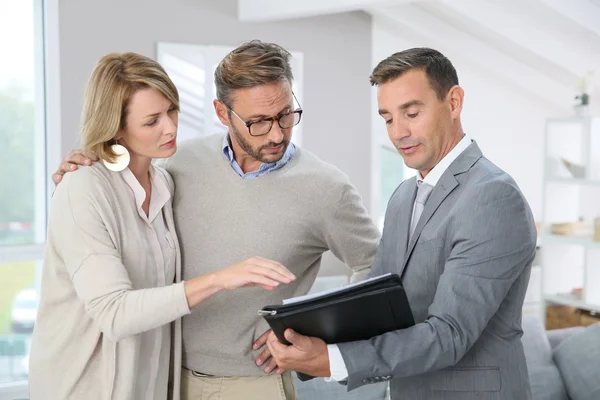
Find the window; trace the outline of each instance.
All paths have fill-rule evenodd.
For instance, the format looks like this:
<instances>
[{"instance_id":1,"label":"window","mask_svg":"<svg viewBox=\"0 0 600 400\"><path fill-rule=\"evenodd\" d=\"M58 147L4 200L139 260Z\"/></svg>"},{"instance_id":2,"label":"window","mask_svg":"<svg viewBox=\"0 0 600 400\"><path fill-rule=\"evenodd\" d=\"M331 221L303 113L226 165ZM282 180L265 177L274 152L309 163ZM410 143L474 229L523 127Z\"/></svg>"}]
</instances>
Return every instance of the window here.
<instances>
[{"instance_id":1,"label":"window","mask_svg":"<svg viewBox=\"0 0 600 400\"><path fill-rule=\"evenodd\" d=\"M182 44L178 43L158 43L157 50L157 60L165 69L178 89L180 96L180 111L178 131L178 136L180 140L221 132L225 132L226 128L221 124L214 110L213 101L216 97L216 89L214 83L214 71L221 60L234 48L223 46ZM293 83L293 90L298 100L302 105L302 53L292 52L291 64L295 79ZM300 144L302 123L294 128L292 142Z\"/></svg>"},{"instance_id":2,"label":"window","mask_svg":"<svg viewBox=\"0 0 600 400\"><path fill-rule=\"evenodd\" d=\"M30 340L37 309L37 289L41 269L46 229L47 200L50 188L47 170L46 121L45 99L47 95L45 80L47 69L45 53L45 2L41 0L26 0L20 1L0 0L0 47L3 57L0 69L0 184L0 396L26 397L26 382L28 374L28 355Z\"/></svg>"},{"instance_id":3,"label":"window","mask_svg":"<svg viewBox=\"0 0 600 400\"><path fill-rule=\"evenodd\" d=\"M39 16L34 12L35 0L15 2L7 0L0 0L0 47L3 53L8 56L0 65L0 139L3 144L0 148L0 158L2 165L0 172L0 245L15 245L43 243L45 227L45 205L44 152L45 145L43 97L43 64L40 58L43 54L39 50L41 39L34 24Z\"/></svg>"}]
</instances>

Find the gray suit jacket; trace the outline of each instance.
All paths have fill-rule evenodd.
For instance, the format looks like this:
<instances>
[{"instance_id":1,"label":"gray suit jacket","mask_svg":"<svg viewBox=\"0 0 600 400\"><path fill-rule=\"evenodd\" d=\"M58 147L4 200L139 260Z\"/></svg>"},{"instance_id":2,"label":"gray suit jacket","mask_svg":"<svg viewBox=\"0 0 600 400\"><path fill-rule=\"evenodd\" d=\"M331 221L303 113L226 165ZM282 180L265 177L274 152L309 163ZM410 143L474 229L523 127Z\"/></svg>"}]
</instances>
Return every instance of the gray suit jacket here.
<instances>
[{"instance_id":1,"label":"gray suit jacket","mask_svg":"<svg viewBox=\"0 0 600 400\"><path fill-rule=\"evenodd\" d=\"M483 156L475 141L447 169L433 190L413 235L408 242L410 220L416 193L415 178L404 181L392 196L387 209L382 239L371 272L372 277L389 272L400 274L417 325L410 328L392 332L364 341L338 344L349 372L347 385L349 390L365 384L391 380L391 399L433 399L524 400L532 398L521 337L522 308L536 246L536 229L530 208L513 179Z\"/></svg>"}]
</instances>

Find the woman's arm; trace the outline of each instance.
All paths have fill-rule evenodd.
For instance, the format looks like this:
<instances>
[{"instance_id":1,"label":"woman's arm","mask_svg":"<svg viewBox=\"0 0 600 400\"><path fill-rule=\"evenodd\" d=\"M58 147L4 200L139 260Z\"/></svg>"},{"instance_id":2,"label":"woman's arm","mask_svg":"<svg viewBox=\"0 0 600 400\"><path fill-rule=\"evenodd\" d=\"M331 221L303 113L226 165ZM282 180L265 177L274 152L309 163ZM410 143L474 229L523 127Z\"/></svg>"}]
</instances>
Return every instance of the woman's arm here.
<instances>
[{"instance_id":1,"label":"woman's arm","mask_svg":"<svg viewBox=\"0 0 600 400\"><path fill-rule=\"evenodd\" d=\"M280 282L289 284L291 273L278 263L261 259L251 259L208 275L164 287L134 290L129 276L108 226L118 226L113 210L116 205L112 204L101 179L93 168L85 168L66 176L55 192L50 214L48 245L53 246L64 262L78 296L82 301L88 315L97 323L100 330L112 340L116 341L164 325L190 312L191 308L221 290L232 289L244 286L260 286L264 288L273 288Z\"/></svg>"}]
</instances>

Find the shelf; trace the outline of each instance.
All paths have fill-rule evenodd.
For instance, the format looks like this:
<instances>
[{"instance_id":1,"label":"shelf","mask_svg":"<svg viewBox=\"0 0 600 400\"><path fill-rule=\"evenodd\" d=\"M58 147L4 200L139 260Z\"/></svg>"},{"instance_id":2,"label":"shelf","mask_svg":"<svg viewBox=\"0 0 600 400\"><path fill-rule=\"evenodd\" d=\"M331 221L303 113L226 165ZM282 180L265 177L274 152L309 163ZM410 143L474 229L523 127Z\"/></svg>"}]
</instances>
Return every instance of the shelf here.
<instances>
[{"instance_id":1,"label":"shelf","mask_svg":"<svg viewBox=\"0 0 600 400\"><path fill-rule=\"evenodd\" d=\"M553 295L545 295L544 300L548 303L570 306L582 309L599 313L600 311L600 305L589 304L584 301L579 297L575 295L569 294L557 294Z\"/></svg>"},{"instance_id":2,"label":"shelf","mask_svg":"<svg viewBox=\"0 0 600 400\"><path fill-rule=\"evenodd\" d=\"M600 242L594 242L591 236L568 236L549 234L544 234L541 240L545 246L548 243L553 243L569 245L578 245L583 246L587 248L593 248L600 249Z\"/></svg>"},{"instance_id":3,"label":"shelf","mask_svg":"<svg viewBox=\"0 0 600 400\"><path fill-rule=\"evenodd\" d=\"M595 180L583 178L565 178L558 177L554 178L548 178L546 182L553 183L568 184L575 185L596 186L600 186L600 180Z\"/></svg>"}]
</instances>

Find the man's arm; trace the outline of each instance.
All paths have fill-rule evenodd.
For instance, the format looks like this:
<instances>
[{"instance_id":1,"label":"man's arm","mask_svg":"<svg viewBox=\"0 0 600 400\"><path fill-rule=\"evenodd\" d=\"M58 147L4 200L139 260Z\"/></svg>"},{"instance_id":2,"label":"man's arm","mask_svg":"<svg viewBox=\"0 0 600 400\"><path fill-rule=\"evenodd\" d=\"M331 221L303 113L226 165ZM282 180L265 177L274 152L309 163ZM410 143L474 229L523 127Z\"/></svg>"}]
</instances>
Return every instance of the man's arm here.
<instances>
[{"instance_id":1,"label":"man's arm","mask_svg":"<svg viewBox=\"0 0 600 400\"><path fill-rule=\"evenodd\" d=\"M95 162L99 160L96 154L92 153L88 155L84 154L83 150L77 149L78 150L73 150L62 160L57 169L51 176L53 182L57 185L62 181L65 174L76 170L81 166L91 166L93 162ZM167 166L168 158L162 159L154 159L154 164L167 170Z\"/></svg>"},{"instance_id":2,"label":"man's arm","mask_svg":"<svg viewBox=\"0 0 600 400\"><path fill-rule=\"evenodd\" d=\"M369 217L360 197L355 188L350 183L344 183L339 192L338 198L326 207L324 213L323 235L325 243L335 256L353 270L351 283L365 279L369 276L370 269L380 238L380 233ZM279 368L275 359L271 357L271 350L267 347L259 356L256 362L258 366L266 365L264 370L268 373L277 368L278 373L283 372L284 368ZM253 349L256 350L264 346L271 331L269 330L253 343ZM345 368L342 364L340 368Z\"/></svg>"},{"instance_id":3,"label":"man's arm","mask_svg":"<svg viewBox=\"0 0 600 400\"><path fill-rule=\"evenodd\" d=\"M353 270L351 282L362 280L368 277L374 257L380 238L380 233L369 216L356 189L350 184L346 182L341 189L338 201L328 206L324 217L324 239L328 247L336 257Z\"/></svg>"},{"instance_id":4,"label":"man's arm","mask_svg":"<svg viewBox=\"0 0 600 400\"><path fill-rule=\"evenodd\" d=\"M79 166L90 166L93 162L98 161L98 157L94 154L90 154L89 157L84 154L82 150L73 150L63 159L59 165L57 170L53 173L51 177L54 183L57 185L62 181L63 177L67 172L71 172L77 170Z\"/></svg>"},{"instance_id":5,"label":"man's arm","mask_svg":"<svg viewBox=\"0 0 600 400\"><path fill-rule=\"evenodd\" d=\"M354 187L348 184L344 186L341 199L336 206L337 210L329 226L328 245L335 255L353 269L353 273L350 279L351 283L366 279L376 271L381 269L374 265L373 260L377 261L377 255L373 256L373 249L377 250L380 238L379 230L374 225L362 203L361 199ZM330 363L331 377L325 380L341 381L347 379L348 372L340 351L336 344L326 346ZM354 254L355 249L351 248L352 244L348 243L344 247L345 241L343 237L347 232L354 232L358 233L351 240L364 249L364 254ZM349 260L343 259L345 250ZM350 264L353 260L359 261L356 265ZM364 261L360 263L361 257Z\"/></svg>"},{"instance_id":6,"label":"man's arm","mask_svg":"<svg viewBox=\"0 0 600 400\"><path fill-rule=\"evenodd\" d=\"M349 390L363 385L373 377L406 377L454 365L461 359L478 339L490 320L496 312L513 284L533 258L535 250L535 226L529 208L516 187L504 182L494 182L480 190L470 204L466 205L469 209L460 220L453 221L454 234L447 240L452 240L453 248L441 276L427 320L410 328L391 332L363 341L338 344L349 373L348 380Z\"/></svg>"}]
</instances>

